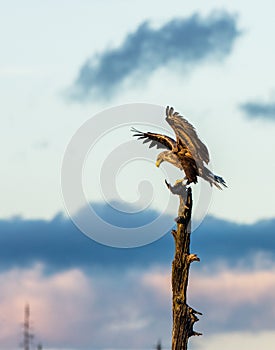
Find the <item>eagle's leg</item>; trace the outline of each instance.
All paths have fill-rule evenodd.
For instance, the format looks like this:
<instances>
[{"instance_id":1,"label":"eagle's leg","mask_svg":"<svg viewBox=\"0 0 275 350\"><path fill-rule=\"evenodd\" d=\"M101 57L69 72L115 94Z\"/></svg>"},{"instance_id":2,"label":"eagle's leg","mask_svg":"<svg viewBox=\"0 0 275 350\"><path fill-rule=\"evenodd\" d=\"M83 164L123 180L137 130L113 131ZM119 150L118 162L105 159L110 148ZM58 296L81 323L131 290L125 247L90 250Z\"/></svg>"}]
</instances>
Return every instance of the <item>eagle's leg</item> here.
<instances>
[{"instance_id":1,"label":"eagle's leg","mask_svg":"<svg viewBox=\"0 0 275 350\"><path fill-rule=\"evenodd\" d=\"M182 178L184 179L180 179L176 180L174 186L179 185L177 184L182 184L184 186L188 184L189 184L188 181L185 183L183 182L189 179L187 179L187 177Z\"/></svg>"}]
</instances>

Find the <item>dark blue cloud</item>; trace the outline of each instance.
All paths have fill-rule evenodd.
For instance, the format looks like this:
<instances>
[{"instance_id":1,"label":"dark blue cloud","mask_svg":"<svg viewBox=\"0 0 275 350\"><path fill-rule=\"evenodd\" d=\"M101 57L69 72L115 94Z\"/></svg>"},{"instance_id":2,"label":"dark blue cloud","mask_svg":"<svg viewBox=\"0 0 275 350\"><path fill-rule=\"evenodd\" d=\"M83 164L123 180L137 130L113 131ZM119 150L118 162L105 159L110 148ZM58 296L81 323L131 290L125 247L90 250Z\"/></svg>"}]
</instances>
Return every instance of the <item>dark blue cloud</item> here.
<instances>
[{"instance_id":1,"label":"dark blue cloud","mask_svg":"<svg viewBox=\"0 0 275 350\"><path fill-rule=\"evenodd\" d=\"M249 267L249 265L257 253L264 253L271 258L275 259L275 243L274 239L275 229L275 219L262 220L252 224L239 224L215 218L211 216L208 216L193 236L193 247L200 256L206 263L215 260L222 260L226 261L228 265L233 266L237 265L245 259L248 265L242 267Z\"/></svg>"},{"instance_id":2,"label":"dark blue cloud","mask_svg":"<svg viewBox=\"0 0 275 350\"><path fill-rule=\"evenodd\" d=\"M262 119L271 120L275 121L275 103L273 102L268 103L266 102L249 102L245 103L240 106L241 108L246 114L249 118L254 119Z\"/></svg>"},{"instance_id":3,"label":"dark blue cloud","mask_svg":"<svg viewBox=\"0 0 275 350\"><path fill-rule=\"evenodd\" d=\"M221 59L230 53L234 42L240 33L237 28L235 17L225 12L213 14L204 19L197 14L185 19L173 19L157 29L152 28L148 21L141 24L135 32L128 34L122 44L116 48L111 48L87 60L80 69L78 76L71 91L70 97L79 100L95 96L103 98L108 98L121 88L126 78L135 77L136 83L145 82L149 75L155 70L170 63L176 63L180 65L188 64L188 67L194 66L200 62L209 58Z\"/></svg>"},{"instance_id":4,"label":"dark blue cloud","mask_svg":"<svg viewBox=\"0 0 275 350\"><path fill-rule=\"evenodd\" d=\"M62 215L58 215L50 221L42 220L26 220L19 218L7 220L0 220L0 255L1 259L0 268L6 268L14 266L30 266L36 262L43 262L51 270L66 269L71 267L90 268L116 268L127 267L131 264L144 266L150 262L151 263L169 260L169 248L162 257L158 256L156 246L152 244L143 248L129 249L120 249L104 246L90 239L80 232L69 219L64 218ZM106 222L123 227L138 227L154 220L159 214L158 212L149 210L141 212L141 214L136 215L120 213L110 205L93 204L93 208ZM171 218L167 217L167 219L174 220Z\"/></svg>"},{"instance_id":5,"label":"dark blue cloud","mask_svg":"<svg viewBox=\"0 0 275 350\"><path fill-rule=\"evenodd\" d=\"M168 234L157 241L144 247L129 249L120 249L103 246L86 237L67 219L60 215L49 221L43 220L27 220L18 218L6 220L0 220L0 269L5 269L16 266L29 266L36 262L43 262L48 267L49 271L53 271L76 267L88 270L92 268L96 269L107 268L120 269L138 266L142 267L150 265L162 264L168 267L173 258L174 249L172 236ZM213 217L207 217L203 223L192 235L192 251L198 253L204 264L211 264L216 261L223 260L230 266L234 266L246 258L247 263L258 252L263 252L275 258L275 242L274 238L275 230L275 219L261 221L252 225L242 225L217 219ZM97 203L98 210L108 222L116 223L112 209ZM145 211L137 220L144 223L156 217L158 213L153 211ZM126 214L120 218L124 227L135 227L132 214ZM167 220L174 219L167 216Z\"/></svg>"}]
</instances>

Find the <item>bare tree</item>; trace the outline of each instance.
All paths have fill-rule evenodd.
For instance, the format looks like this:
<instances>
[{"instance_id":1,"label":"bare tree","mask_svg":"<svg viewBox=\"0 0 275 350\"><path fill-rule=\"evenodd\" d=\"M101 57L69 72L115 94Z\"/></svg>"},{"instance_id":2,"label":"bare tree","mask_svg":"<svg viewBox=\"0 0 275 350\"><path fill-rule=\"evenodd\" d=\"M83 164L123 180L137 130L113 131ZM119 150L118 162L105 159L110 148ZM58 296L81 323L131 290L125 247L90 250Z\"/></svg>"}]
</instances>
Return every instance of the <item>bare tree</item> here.
<instances>
[{"instance_id":1,"label":"bare tree","mask_svg":"<svg viewBox=\"0 0 275 350\"><path fill-rule=\"evenodd\" d=\"M172 341L172 350L187 350L188 339L192 336L202 334L193 330L194 323L199 320L197 314L201 315L201 313L195 310L187 304L187 290L190 265L193 261L200 261L196 254L190 254L190 247L191 222L192 206L192 191L190 187L188 189L182 182L178 182L173 186L172 186L166 182L167 186L173 194L179 195L180 203L176 220L177 224L177 230L172 230L172 234L175 242L175 254L172 266L172 281L173 303L173 318Z\"/></svg>"}]
</instances>

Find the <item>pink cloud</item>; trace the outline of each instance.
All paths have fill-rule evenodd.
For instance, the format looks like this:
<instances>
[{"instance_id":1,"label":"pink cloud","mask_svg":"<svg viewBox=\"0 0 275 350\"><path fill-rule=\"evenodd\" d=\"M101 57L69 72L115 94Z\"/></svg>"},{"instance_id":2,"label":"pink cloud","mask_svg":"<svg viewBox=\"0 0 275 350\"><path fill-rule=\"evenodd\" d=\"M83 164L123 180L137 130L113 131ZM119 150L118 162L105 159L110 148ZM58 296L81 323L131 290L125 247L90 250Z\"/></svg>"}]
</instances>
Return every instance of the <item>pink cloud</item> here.
<instances>
[{"instance_id":1,"label":"pink cloud","mask_svg":"<svg viewBox=\"0 0 275 350\"><path fill-rule=\"evenodd\" d=\"M258 303L266 298L274 297L275 293L275 269L268 270L245 271L224 269L220 271L212 274L214 275L198 273L191 273L189 281L189 295L193 298L198 298L209 301L213 300L217 303L221 302L230 305L236 305L244 303ZM171 278L170 271L151 270L143 275L141 278L141 284L152 289L162 298L166 298L171 296Z\"/></svg>"},{"instance_id":2,"label":"pink cloud","mask_svg":"<svg viewBox=\"0 0 275 350\"><path fill-rule=\"evenodd\" d=\"M162 298L166 298L166 297L171 295L171 276L170 271L166 270L152 270L148 272L141 276L141 284L146 287L152 288L156 293L156 294Z\"/></svg>"},{"instance_id":3,"label":"pink cloud","mask_svg":"<svg viewBox=\"0 0 275 350\"><path fill-rule=\"evenodd\" d=\"M31 317L34 331L38 338L46 339L50 342L57 342L64 338L70 339L71 330L74 329L74 325L81 321L83 314L87 309L87 305L92 303L94 294L92 284L80 270L73 269L51 275L45 275L44 270L42 265L37 265L33 268L25 269L13 269L0 274L0 320L1 324L0 331L0 343L16 347L22 338L20 329L23 320L24 306L28 302L31 308Z\"/></svg>"},{"instance_id":4,"label":"pink cloud","mask_svg":"<svg viewBox=\"0 0 275 350\"><path fill-rule=\"evenodd\" d=\"M22 325L25 302L30 304L34 332L37 336L37 341L42 341L46 347L67 348L114 347L121 348L126 346L145 347L155 342L160 335L169 343L171 334L171 285L169 269L152 268L148 270L130 270L125 274L111 274L93 273L89 275L78 269L72 269L48 275L42 265L38 264L29 268L18 268L0 273L0 343L4 350L17 348L22 337ZM192 306L205 313L198 326L198 330L204 332L205 327L216 330L217 325L222 329L235 329L237 320L243 328L244 322L252 329L267 329L275 318L275 268L267 270L260 268L250 271L245 271L238 269L230 269L223 267L220 271L200 273L191 270L189 301Z\"/></svg>"},{"instance_id":5,"label":"pink cloud","mask_svg":"<svg viewBox=\"0 0 275 350\"><path fill-rule=\"evenodd\" d=\"M222 270L213 272L213 274L195 272L190 274L188 293L188 304L207 315L201 318L200 327L211 329L221 329L225 327L232 329L236 328L259 330L270 329L275 319L275 303L274 299L275 291L275 269L266 270L262 269L247 271L236 269L229 269L223 268ZM141 285L149 290L154 295L159 305L167 304L171 302L171 290L170 271L165 270L154 269L143 274L140 280Z\"/></svg>"},{"instance_id":6,"label":"pink cloud","mask_svg":"<svg viewBox=\"0 0 275 350\"><path fill-rule=\"evenodd\" d=\"M275 270L249 271L251 272L228 270L222 271L213 276L195 275L193 281L191 279L190 292L196 297L212 299L214 295L216 302L225 302L231 305L236 305L244 303L257 304L261 301L267 298L275 296Z\"/></svg>"},{"instance_id":7,"label":"pink cloud","mask_svg":"<svg viewBox=\"0 0 275 350\"><path fill-rule=\"evenodd\" d=\"M17 348L22 340L22 326L25 304L29 302L31 311L31 318L36 339L35 343L41 340L45 347L68 348L90 348L92 343L94 347L111 346L116 343L119 348L126 342L138 344L144 342L144 330L151 330L151 315L144 306L143 301L147 299L144 295L145 290L136 290L135 275L129 274L120 278L99 274L89 275L78 269L72 269L48 275L42 264L27 268L17 268L0 273L0 349L12 349ZM132 336L139 334L136 338Z\"/></svg>"}]
</instances>

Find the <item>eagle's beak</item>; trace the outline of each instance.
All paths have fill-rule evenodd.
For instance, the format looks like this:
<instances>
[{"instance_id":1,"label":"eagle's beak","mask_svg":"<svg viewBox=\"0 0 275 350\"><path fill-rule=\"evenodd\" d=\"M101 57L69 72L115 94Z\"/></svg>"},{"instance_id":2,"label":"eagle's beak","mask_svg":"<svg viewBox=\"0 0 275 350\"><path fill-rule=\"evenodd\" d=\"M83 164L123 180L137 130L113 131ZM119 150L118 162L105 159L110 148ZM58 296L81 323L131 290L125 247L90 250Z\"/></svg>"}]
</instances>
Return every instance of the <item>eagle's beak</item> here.
<instances>
[{"instance_id":1,"label":"eagle's beak","mask_svg":"<svg viewBox=\"0 0 275 350\"><path fill-rule=\"evenodd\" d=\"M155 164L156 164L156 167L159 167L161 163L160 159L159 161L158 159Z\"/></svg>"}]
</instances>

